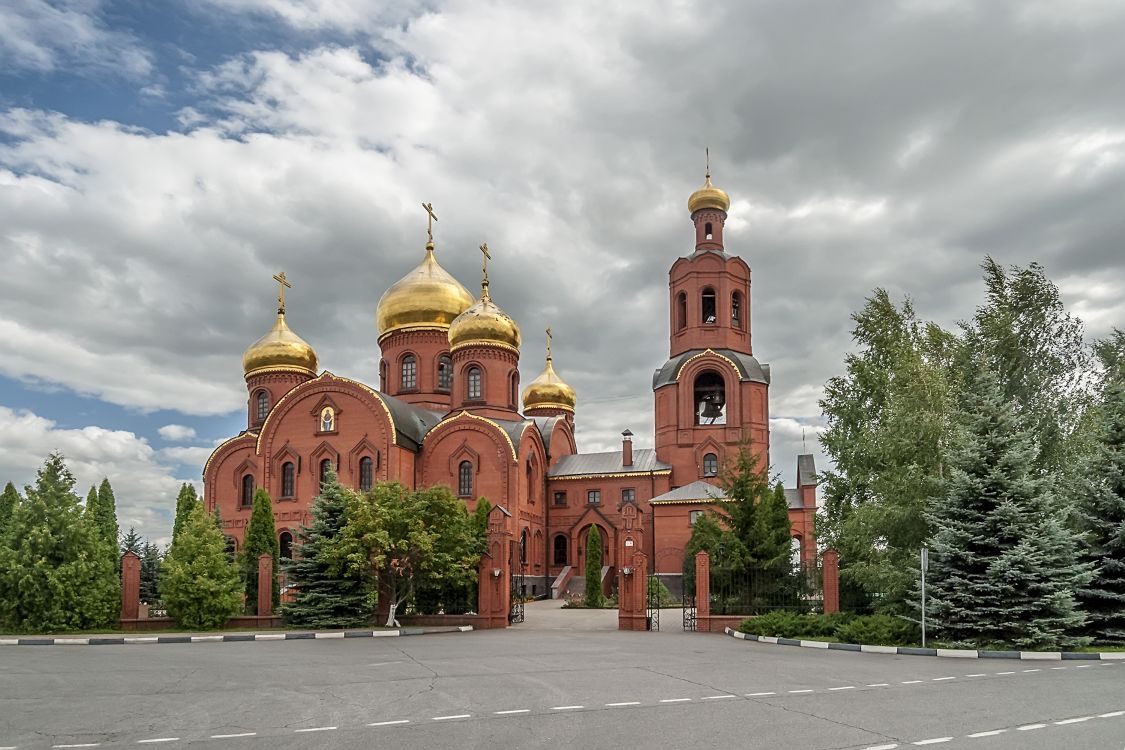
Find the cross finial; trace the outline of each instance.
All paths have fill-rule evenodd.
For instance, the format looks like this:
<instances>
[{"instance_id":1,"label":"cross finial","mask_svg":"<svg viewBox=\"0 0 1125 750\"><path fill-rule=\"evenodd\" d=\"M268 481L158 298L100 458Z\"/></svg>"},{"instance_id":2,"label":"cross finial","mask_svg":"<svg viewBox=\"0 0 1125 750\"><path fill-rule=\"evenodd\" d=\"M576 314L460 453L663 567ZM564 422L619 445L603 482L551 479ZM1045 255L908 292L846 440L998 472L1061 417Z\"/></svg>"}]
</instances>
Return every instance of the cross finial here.
<instances>
[{"instance_id":1,"label":"cross finial","mask_svg":"<svg viewBox=\"0 0 1125 750\"><path fill-rule=\"evenodd\" d=\"M488 273L488 262L491 258L487 242L481 244L479 248L482 253L482 297L486 298L489 296L488 291L489 284Z\"/></svg>"},{"instance_id":2,"label":"cross finial","mask_svg":"<svg viewBox=\"0 0 1125 750\"><path fill-rule=\"evenodd\" d=\"M706 179L710 179L709 156L709 145L705 149L706 170L705 175Z\"/></svg>"},{"instance_id":3,"label":"cross finial","mask_svg":"<svg viewBox=\"0 0 1125 750\"><path fill-rule=\"evenodd\" d=\"M432 228L433 222L438 219L433 211L432 203L423 202L422 206L426 211L428 215L428 222L427 233L428 237L427 246L431 250L433 246L433 239Z\"/></svg>"},{"instance_id":4,"label":"cross finial","mask_svg":"<svg viewBox=\"0 0 1125 750\"><path fill-rule=\"evenodd\" d=\"M549 363L552 359L552 330L549 326L547 329L546 327L547 345L547 359Z\"/></svg>"},{"instance_id":5,"label":"cross finial","mask_svg":"<svg viewBox=\"0 0 1125 750\"><path fill-rule=\"evenodd\" d=\"M292 288L291 284L287 279L286 275L283 271L278 274L275 274L272 278L279 283L279 293L278 302L279 306L278 311L280 313L284 313L285 307L285 302L284 297L286 288Z\"/></svg>"}]
</instances>

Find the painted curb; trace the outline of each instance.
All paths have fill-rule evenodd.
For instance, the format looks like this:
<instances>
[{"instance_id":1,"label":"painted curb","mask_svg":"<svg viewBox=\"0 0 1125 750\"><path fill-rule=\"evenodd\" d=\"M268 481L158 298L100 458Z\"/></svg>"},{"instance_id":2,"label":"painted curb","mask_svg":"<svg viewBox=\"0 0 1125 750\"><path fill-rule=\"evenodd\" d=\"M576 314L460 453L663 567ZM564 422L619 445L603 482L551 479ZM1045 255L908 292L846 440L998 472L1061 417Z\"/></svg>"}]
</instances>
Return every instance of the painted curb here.
<instances>
[{"instance_id":1,"label":"painted curb","mask_svg":"<svg viewBox=\"0 0 1125 750\"><path fill-rule=\"evenodd\" d=\"M934 656L946 658L992 658L1022 660L1125 660L1125 652L1045 652L976 650L883 646L813 641L746 634L727 627L724 633L737 639L769 644L844 651L915 656Z\"/></svg>"},{"instance_id":2,"label":"painted curb","mask_svg":"<svg viewBox=\"0 0 1125 750\"><path fill-rule=\"evenodd\" d=\"M169 644L218 643L260 641L306 640L413 636L430 634L461 633L473 631L473 626L442 626L438 627L407 627L394 630L351 630L343 631L264 633L245 633L202 635L122 636L101 636L46 638L36 637L0 638L0 646L52 646Z\"/></svg>"}]
</instances>

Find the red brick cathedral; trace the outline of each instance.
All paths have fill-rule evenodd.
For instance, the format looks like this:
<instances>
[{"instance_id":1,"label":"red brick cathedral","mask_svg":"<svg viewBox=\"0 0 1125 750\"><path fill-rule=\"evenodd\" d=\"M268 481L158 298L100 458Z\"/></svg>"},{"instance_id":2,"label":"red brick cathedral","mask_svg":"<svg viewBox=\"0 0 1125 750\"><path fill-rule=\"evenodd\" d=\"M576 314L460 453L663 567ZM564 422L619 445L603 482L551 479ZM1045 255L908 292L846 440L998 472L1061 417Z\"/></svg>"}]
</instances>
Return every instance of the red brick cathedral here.
<instances>
[{"instance_id":1,"label":"red brick cathedral","mask_svg":"<svg viewBox=\"0 0 1125 750\"><path fill-rule=\"evenodd\" d=\"M412 488L446 484L473 509L481 496L503 508L524 569L527 593L559 595L584 571L586 537L592 525L602 535L606 576L611 581L624 548L636 545L675 589L692 523L722 492L714 483L724 461L734 455L744 434L768 464L770 370L753 356L750 311L751 272L745 260L725 252L722 235L730 198L706 176L705 184L689 197L688 208L695 231L694 252L673 262L669 274L669 359L654 373L655 449L632 448L632 432L624 430L621 451L580 454L575 437L576 393L554 370L549 339L544 370L520 392L520 327L492 298L487 273L488 246L479 300L437 263L431 229L421 263L384 292L376 314L382 355L379 389L319 370L317 354L286 325L283 274L274 328L247 349L243 359L248 399L247 430L218 446L203 468L207 509L219 507L227 536L241 545L256 488L265 487L272 498L283 557L291 555L297 526L310 522L309 508L329 467L335 468L343 484L363 490L380 481L398 481ZM814 556L815 472L811 455L798 456L797 488L788 491L795 556L809 562Z\"/></svg>"}]
</instances>

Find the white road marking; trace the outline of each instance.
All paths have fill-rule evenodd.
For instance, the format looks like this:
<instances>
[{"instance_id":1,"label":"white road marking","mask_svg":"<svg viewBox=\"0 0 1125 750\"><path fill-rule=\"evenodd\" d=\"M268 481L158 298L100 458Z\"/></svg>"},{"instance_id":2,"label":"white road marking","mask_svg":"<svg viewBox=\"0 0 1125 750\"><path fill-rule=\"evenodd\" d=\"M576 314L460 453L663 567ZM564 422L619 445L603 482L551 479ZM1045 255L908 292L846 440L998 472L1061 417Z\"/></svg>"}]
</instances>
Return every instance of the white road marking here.
<instances>
[{"instance_id":1,"label":"white road marking","mask_svg":"<svg viewBox=\"0 0 1125 750\"><path fill-rule=\"evenodd\" d=\"M585 707L581 705L569 705L567 706L561 706L551 707L550 711L551 710L556 710L560 711L565 710L573 710L582 709Z\"/></svg>"},{"instance_id":2,"label":"white road marking","mask_svg":"<svg viewBox=\"0 0 1125 750\"><path fill-rule=\"evenodd\" d=\"M1034 730L1044 728L1048 725L1041 723L1036 723L1017 727L1017 731L1025 731Z\"/></svg>"},{"instance_id":3,"label":"white road marking","mask_svg":"<svg viewBox=\"0 0 1125 750\"><path fill-rule=\"evenodd\" d=\"M839 687L828 688L831 691L835 691L852 690L857 688L854 686L843 686Z\"/></svg>"},{"instance_id":4,"label":"white road marking","mask_svg":"<svg viewBox=\"0 0 1125 750\"><path fill-rule=\"evenodd\" d=\"M870 687L882 687L889 686L889 683L875 683L873 684L868 684L865 686Z\"/></svg>"},{"instance_id":5,"label":"white road marking","mask_svg":"<svg viewBox=\"0 0 1125 750\"><path fill-rule=\"evenodd\" d=\"M1038 672L1042 670L1038 668L1033 668L1035 669L1025 669L1021 671L1025 673L1036 672Z\"/></svg>"},{"instance_id":6,"label":"white road marking","mask_svg":"<svg viewBox=\"0 0 1125 750\"><path fill-rule=\"evenodd\" d=\"M167 737L165 738L156 738L140 740L137 741L138 744L143 744L160 743L178 741L181 739L177 737Z\"/></svg>"},{"instance_id":7,"label":"white road marking","mask_svg":"<svg viewBox=\"0 0 1125 750\"><path fill-rule=\"evenodd\" d=\"M992 730L979 732L967 735L970 738L979 738L995 736L1003 733L1007 731L1007 729L998 729Z\"/></svg>"},{"instance_id":8,"label":"white road marking","mask_svg":"<svg viewBox=\"0 0 1125 750\"><path fill-rule=\"evenodd\" d=\"M604 706L611 707L629 706L636 705L641 705L641 701L630 701L624 702L608 703Z\"/></svg>"},{"instance_id":9,"label":"white road marking","mask_svg":"<svg viewBox=\"0 0 1125 750\"><path fill-rule=\"evenodd\" d=\"M728 694L720 695L708 696L702 697L701 700L706 700L727 699L734 698L737 696Z\"/></svg>"},{"instance_id":10,"label":"white road marking","mask_svg":"<svg viewBox=\"0 0 1125 750\"><path fill-rule=\"evenodd\" d=\"M755 697L776 695L776 692L769 691L771 692L762 692L746 694L746 697Z\"/></svg>"},{"instance_id":11,"label":"white road marking","mask_svg":"<svg viewBox=\"0 0 1125 750\"><path fill-rule=\"evenodd\" d=\"M815 691L812 689L801 689L799 690L788 690L789 694L790 693L796 694L811 693Z\"/></svg>"},{"instance_id":12,"label":"white road marking","mask_svg":"<svg viewBox=\"0 0 1125 750\"><path fill-rule=\"evenodd\" d=\"M1001 671L1003 672L998 672L995 674L1000 675L1012 675L1016 673L1013 671Z\"/></svg>"},{"instance_id":13,"label":"white road marking","mask_svg":"<svg viewBox=\"0 0 1125 750\"><path fill-rule=\"evenodd\" d=\"M883 744L885 745L873 746L865 749L867 750L893 750L900 746L897 744Z\"/></svg>"},{"instance_id":14,"label":"white road marking","mask_svg":"<svg viewBox=\"0 0 1125 750\"><path fill-rule=\"evenodd\" d=\"M932 681L944 681L957 679L953 676L948 676L946 677L932 678Z\"/></svg>"},{"instance_id":15,"label":"white road marking","mask_svg":"<svg viewBox=\"0 0 1125 750\"><path fill-rule=\"evenodd\" d=\"M100 743L83 743L79 744L60 744L52 745L52 748L75 748L96 747L100 746Z\"/></svg>"},{"instance_id":16,"label":"white road marking","mask_svg":"<svg viewBox=\"0 0 1125 750\"><path fill-rule=\"evenodd\" d=\"M293 730L297 733L303 733L316 732L336 730L338 728L335 726L325 726L323 727L305 728Z\"/></svg>"},{"instance_id":17,"label":"white road marking","mask_svg":"<svg viewBox=\"0 0 1125 750\"><path fill-rule=\"evenodd\" d=\"M677 698L675 699L661 699L659 703L671 703L688 702L692 700L691 698Z\"/></svg>"},{"instance_id":18,"label":"white road marking","mask_svg":"<svg viewBox=\"0 0 1125 750\"><path fill-rule=\"evenodd\" d=\"M975 674L970 674L964 675L967 677L983 677L987 675L984 673L973 673Z\"/></svg>"},{"instance_id":19,"label":"white road marking","mask_svg":"<svg viewBox=\"0 0 1125 750\"><path fill-rule=\"evenodd\" d=\"M515 710L510 710L498 711L492 712L496 715L510 715L517 714L530 713L530 709L517 709Z\"/></svg>"},{"instance_id":20,"label":"white road marking","mask_svg":"<svg viewBox=\"0 0 1125 750\"><path fill-rule=\"evenodd\" d=\"M373 727L395 725L411 723L409 720L391 720L390 721L386 721L371 723L367 725Z\"/></svg>"},{"instance_id":21,"label":"white road marking","mask_svg":"<svg viewBox=\"0 0 1125 750\"><path fill-rule=\"evenodd\" d=\"M471 714L463 714L461 715L453 715L434 717L431 719L434 721L453 720L458 719L471 718Z\"/></svg>"},{"instance_id":22,"label":"white road marking","mask_svg":"<svg viewBox=\"0 0 1125 750\"><path fill-rule=\"evenodd\" d=\"M923 682L922 680L911 680L907 681L903 681L901 684L907 685L910 684L917 684Z\"/></svg>"},{"instance_id":23,"label":"white road marking","mask_svg":"<svg viewBox=\"0 0 1125 750\"><path fill-rule=\"evenodd\" d=\"M1054 724L1059 725L1063 725L1079 723L1084 722L1090 720L1094 718L1093 716L1087 716L1083 717L1080 717L1057 721L1053 722Z\"/></svg>"},{"instance_id":24,"label":"white road marking","mask_svg":"<svg viewBox=\"0 0 1125 750\"><path fill-rule=\"evenodd\" d=\"M1125 711L1115 711L1110 713L1099 714L1097 718L1110 718L1119 717L1125 715Z\"/></svg>"},{"instance_id":25,"label":"white road marking","mask_svg":"<svg viewBox=\"0 0 1125 750\"><path fill-rule=\"evenodd\" d=\"M214 739L239 738L242 737L256 736L257 732L247 732L243 733L227 734L221 734L213 735L209 738Z\"/></svg>"},{"instance_id":26,"label":"white road marking","mask_svg":"<svg viewBox=\"0 0 1125 750\"><path fill-rule=\"evenodd\" d=\"M1056 670L1064 670L1068 668L1064 666L1060 666L1058 667L1052 667L1049 669Z\"/></svg>"},{"instance_id":27,"label":"white road marking","mask_svg":"<svg viewBox=\"0 0 1125 750\"><path fill-rule=\"evenodd\" d=\"M947 742L952 740L952 737L941 737L913 742L912 744L918 746L935 744Z\"/></svg>"},{"instance_id":28,"label":"white road marking","mask_svg":"<svg viewBox=\"0 0 1125 750\"><path fill-rule=\"evenodd\" d=\"M1093 665L1086 664L1082 664L1084 665L1078 665L1074 668L1088 668Z\"/></svg>"}]
</instances>

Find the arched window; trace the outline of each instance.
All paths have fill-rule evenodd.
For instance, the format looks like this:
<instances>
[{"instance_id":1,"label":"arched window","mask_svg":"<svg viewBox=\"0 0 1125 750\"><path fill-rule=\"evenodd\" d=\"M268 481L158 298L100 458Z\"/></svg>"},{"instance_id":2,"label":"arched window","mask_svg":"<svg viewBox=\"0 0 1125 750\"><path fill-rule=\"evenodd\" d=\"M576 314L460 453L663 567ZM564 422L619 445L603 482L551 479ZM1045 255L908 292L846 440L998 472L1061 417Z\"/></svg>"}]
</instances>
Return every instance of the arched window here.
<instances>
[{"instance_id":1,"label":"arched window","mask_svg":"<svg viewBox=\"0 0 1125 750\"><path fill-rule=\"evenodd\" d=\"M519 544L519 561L521 565L526 565L527 561L528 543L528 533L526 527L521 533Z\"/></svg>"},{"instance_id":2,"label":"arched window","mask_svg":"<svg viewBox=\"0 0 1125 750\"><path fill-rule=\"evenodd\" d=\"M283 531L279 537L279 542L280 558L292 560L293 535L288 531Z\"/></svg>"},{"instance_id":3,"label":"arched window","mask_svg":"<svg viewBox=\"0 0 1125 750\"><path fill-rule=\"evenodd\" d=\"M732 293L731 302L731 312L732 326L736 328L742 328L742 296L740 292L736 291Z\"/></svg>"},{"instance_id":4,"label":"arched window","mask_svg":"<svg viewBox=\"0 0 1125 750\"><path fill-rule=\"evenodd\" d=\"M535 488L532 463L529 459L526 465L527 497L530 504L534 504L536 495Z\"/></svg>"},{"instance_id":5,"label":"arched window","mask_svg":"<svg viewBox=\"0 0 1125 750\"><path fill-rule=\"evenodd\" d=\"M458 479L458 495L462 497L471 497L473 494L473 467L471 462L466 460L461 462L459 466Z\"/></svg>"},{"instance_id":6,"label":"arched window","mask_svg":"<svg viewBox=\"0 0 1125 750\"><path fill-rule=\"evenodd\" d=\"M382 359L380 362L379 372L380 380L380 390L387 393L388 387L388 365L386 360Z\"/></svg>"},{"instance_id":7,"label":"arched window","mask_svg":"<svg viewBox=\"0 0 1125 750\"><path fill-rule=\"evenodd\" d=\"M510 380L510 404L514 409L518 402L518 393L519 379L518 370L512 373Z\"/></svg>"},{"instance_id":8,"label":"arched window","mask_svg":"<svg viewBox=\"0 0 1125 750\"><path fill-rule=\"evenodd\" d=\"M413 390L417 388L417 361L413 354L406 354L401 361L401 380L400 384L401 390Z\"/></svg>"},{"instance_id":9,"label":"arched window","mask_svg":"<svg viewBox=\"0 0 1125 750\"><path fill-rule=\"evenodd\" d=\"M253 498L255 487L254 478L250 473L243 476L242 483L241 507L246 508L252 507L253 503Z\"/></svg>"},{"instance_id":10,"label":"arched window","mask_svg":"<svg viewBox=\"0 0 1125 750\"><path fill-rule=\"evenodd\" d=\"M482 373L479 367L474 366L469 369L467 375L467 398L470 400L480 400L482 397Z\"/></svg>"},{"instance_id":11,"label":"arched window","mask_svg":"<svg viewBox=\"0 0 1125 750\"><path fill-rule=\"evenodd\" d=\"M259 422L265 420L268 414L269 408L269 395L267 391L263 389L258 391L256 395L256 418Z\"/></svg>"},{"instance_id":12,"label":"arched window","mask_svg":"<svg viewBox=\"0 0 1125 750\"><path fill-rule=\"evenodd\" d=\"M705 239L709 240L713 239L712 222L705 222Z\"/></svg>"},{"instance_id":13,"label":"arched window","mask_svg":"<svg viewBox=\"0 0 1125 750\"><path fill-rule=\"evenodd\" d=\"M709 371L697 376L694 386L694 403L696 407L696 424L703 425L726 425L725 387L723 379L717 372Z\"/></svg>"},{"instance_id":14,"label":"arched window","mask_svg":"<svg viewBox=\"0 0 1125 750\"><path fill-rule=\"evenodd\" d=\"M800 537L791 537L791 564L794 569L795 570L800 568L802 563L801 556L801 541Z\"/></svg>"},{"instance_id":15,"label":"arched window","mask_svg":"<svg viewBox=\"0 0 1125 750\"><path fill-rule=\"evenodd\" d=\"M565 535L559 534L554 538L553 545L553 564L557 566L563 566L567 565L568 555L568 541Z\"/></svg>"},{"instance_id":16,"label":"arched window","mask_svg":"<svg viewBox=\"0 0 1125 750\"><path fill-rule=\"evenodd\" d=\"M716 454L712 453L707 453L703 459L703 475L706 477L715 477L718 473L718 459Z\"/></svg>"},{"instance_id":17,"label":"arched window","mask_svg":"<svg viewBox=\"0 0 1125 750\"><path fill-rule=\"evenodd\" d=\"M331 459L326 458L321 460L319 466L319 481L322 488L328 481L330 472L332 467L332 463Z\"/></svg>"},{"instance_id":18,"label":"arched window","mask_svg":"<svg viewBox=\"0 0 1125 750\"><path fill-rule=\"evenodd\" d=\"M449 391L452 389L453 377L453 366L451 356L442 354L439 358L437 372L437 389L443 391Z\"/></svg>"},{"instance_id":19,"label":"arched window","mask_svg":"<svg viewBox=\"0 0 1125 750\"><path fill-rule=\"evenodd\" d=\"M702 291L701 298L701 315L703 324L715 324L717 321L716 296L714 290L710 288L706 288Z\"/></svg>"},{"instance_id":20,"label":"arched window","mask_svg":"<svg viewBox=\"0 0 1125 750\"><path fill-rule=\"evenodd\" d=\"M371 489L373 484L373 461L370 457L364 456L359 463L359 489L362 491L367 491Z\"/></svg>"},{"instance_id":21,"label":"arched window","mask_svg":"<svg viewBox=\"0 0 1125 750\"><path fill-rule=\"evenodd\" d=\"M291 498L295 496L295 465L291 462L285 462L282 468L282 478L281 497L286 498Z\"/></svg>"},{"instance_id":22,"label":"arched window","mask_svg":"<svg viewBox=\"0 0 1125 750\"><path fill-rule=\"evenodd\" d=\"M682 292L677 295L676 304L676 330L683 330L687 325L687 297L686 293Z\"/></svg>"}]
</instances>

